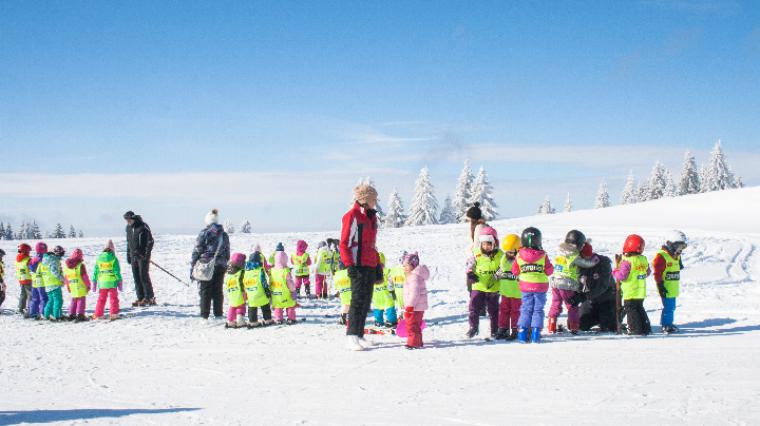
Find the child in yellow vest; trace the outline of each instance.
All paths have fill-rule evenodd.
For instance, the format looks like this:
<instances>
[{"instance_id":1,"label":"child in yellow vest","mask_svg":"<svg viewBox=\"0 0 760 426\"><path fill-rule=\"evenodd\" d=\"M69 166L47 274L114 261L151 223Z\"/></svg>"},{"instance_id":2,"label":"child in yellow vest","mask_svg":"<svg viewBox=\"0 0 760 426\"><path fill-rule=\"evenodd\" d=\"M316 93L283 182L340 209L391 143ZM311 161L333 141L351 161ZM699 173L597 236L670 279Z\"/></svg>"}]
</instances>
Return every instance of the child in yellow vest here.
<instances>
[{"instance_id":1,"label":"child in yellow vest","mask_svg":"<svg viewBox=\"0 0 760 426\"><path fill-rule=\"evenodd\" d=\"M296 292L295 284L289 268L287 266L287 255L283 252L276 252L274 258L274 265L270 272L270 289L271 287L273 314L275 323L280 324L284 323L284 312L287 316L286 324L291 325L296 323L296 303L293 297Z\"/></svg>"},{"instance_id":2,"label":"child in yellow vest","mask_svg":"<svg viewBox=\"0 0 760 426\"><path fill-rule=\"evenodd\" d=\"M305 288L305 294L307 298L310 297L310 267L312 263L309 253L307 252L308 244L303 240L298 240L296 246L296 253L291 256L291 264L293 267L293 273L295 276L295 295L300 297L300 290L303 285Z\"/></svg>"},{"instance_id":3,"label":"child in yellow vest","mask_svg":"<svg viewBox=\"0 0 760 426\"><path fill-rule=\"evenodd\" d=\"M669 334L678 332L678 328L674 324L674 314L676 307L676 299L680 294L680 272L683 268L681 256L683 251L687 246L687 237L682 231L674 230L668 235L665 243L657 254L653 260L652 264L654 271L654 276L663 305L663 309L661 315L661 329L663 333Z\"/></svg>"},{"instance_id":4,"label":"child in yellow vest","mask_svg":"<svg viewBox=\"0 0 760 426\"><path fill-rule=\"evenodd\" d=\"M643 303L646 296L646 279L652 273L647 259L642 253L645 247L645 241L639 235L633 234L626 238L623 249L623 255L615 254L616 266L612 273L614 278L619 284L622 294L623 304L628 326L628 334L639 335L647 335L651 333L651 325Z\"/></svg>"},{"instance_id":5,"label":"child in yellow vest","mask_svg":"<svg viewBox=\"0 0 760 426\"><path fill-rule=\"evenodd\" d=\"M1 306L5 298L6 289L6 285L4 280L4 276L5 272L4 267L3 258L6 254L4 250L0 249L0 306ZM23 288L22 291L23 293Z\"/></svg>"},{"instance_id":6,"label":"child in yellow vest","mask_svg":"<svg viewBox=\"0 0 760 426\"><path fill-rule=\"evenodd\" d=\"M495 229L489 226L482 226L477 237L478 245L468 263L467 282L471 286L469 307L469 329L465 337L472 338L479 333L480 312L486 307L490 321L490 337L496 337L498 328L499 284L497 273L503 253L499 247L498 235Z\"/></svg>"},{"instance_id":7,"label":"child in yellow vest","mask_svg":"<svg viewBox=\"0 0 760 426\"><path fill-rule=\"evenodd\" d=\"M334 278L334 284L335 290L340 301L341 309L339 324L344 325L348 325L348 313L350 309L351 299L352 294L350 277L348 275L348 271L343 264L341 260L338 263L338 269L335 273Z\"/></svg>"},{"instance_id":8,"label":"child in yellow vest","mask_svg":"<svg viewBox=\"0 0 760 426\"><path fill-rule=\"evenodd\" d=\"M520 248L520 237L515 234L509 234L504 239L502 243L502 248L504 255L501 259L498 275L499 275L499 291L501 295L500 305L499 306L497 339L504 339L513 340L517 338L518 326L517 324L519 319L522 295L517 278L512 272L512 267L516 257L517 252Z\"/></svg>"},{"instance_id":9,"label":"child in yellow vest","mask_svg":"<svg viewBox=\"0 0 760 426\"><path fill-rule=\"evenodd\" d=\"M83 253L81 249L77 248L72 253L65 263L63 274L66 286L71 296L71 301L69 307L69 315L68 320L78 322L87 321L88 319L85 314L86 306L86 297L91 288L91 285L83 259Z\"/></svg>"},{"instance_id":10,"label":"child in yellow vest","mask_svg":"<svg viewBox=\"0 0 760 426\"><path fill-rule=\"evenodd\" d=\"M248 327L253 328L273 324L271 306L271 292L267 275L267 269L266 262L263 255L259 252L254 251L249 257L243 277L243 284L245 289L248 305L248 316L249 320ZM263 321L258 321L258 310L261 309Z\"/></svg>"},{"instance_id":11,"label":"child in yellow vest","mask_svg":"<svg viewBox=\"0 0 760 426\"><path fill-rule=\"evenodd\" d=\"M388 271L385 267L385 254L379 253L380 260L383 273L374 284L372 300L372 304L375 321L375 326L393 328L397 325L398 317L395 306L393 288L386 279Z\"/></svg>"},{"instance_id":12,"label":"child in yellow vest","mask_svg":"<svg viewBox=\"0 0 760 426\"><path fill-rule=\"evenodd\" d=\"M122 290L122 277L120 271L120 264L116 256L113 242L109 240L102 253L97 258L93 274L93 291L98 291L98 298L96 304L95 311L92 319L98 319L103 317L106 303L110 298L110 304L109 319L114 320L118 318L119 310L119 301L118 292Z\"/></svg>"},{"instance_id":13,"label":"child in yellow vest","mask_svg":"<svg viewBox=\"0 0 760 426\"><path fill-rule=\"evenodd\" d=\"M527 227L521 234L521 247L512 266L512 273L517 276L520 289L523 295L519 315L517 341L524 344L529 342L540 343L544 317L544 310L546 302L546 296L549 286L549 278L553 273L553 265L542 248L542 235L540 230L534 227Z\"/></svg>"},{"instance_id":14,"label":"child in yellow vest","mask_svg":"<svg viewBox=\"0 0 760 426\"><path fill-rule=\"evenodd\" d=\"M399 259L399 264L391 268L389 268L387 273L389 286L392 288L396 309L399 314L399 320L405 308L404 301L404 288L406 280L406 272L403 265L403 261L407 254L407 251L403 251Z\"/></svg>"},{"instance_id":15,"label":"child in yellow vest","mask_svg":"<svg viewBox=\"0 0 760 426\"><path fill-rule=\"evenodd\" d=\"M246 294L243 282L243 278L245 262L245 255L241 253L233 253L230 258L224 280L224 289L229 304L225 328L237 328L245 326L245 320L246 302L245 298Z\"/></svg>"}]
</instances>

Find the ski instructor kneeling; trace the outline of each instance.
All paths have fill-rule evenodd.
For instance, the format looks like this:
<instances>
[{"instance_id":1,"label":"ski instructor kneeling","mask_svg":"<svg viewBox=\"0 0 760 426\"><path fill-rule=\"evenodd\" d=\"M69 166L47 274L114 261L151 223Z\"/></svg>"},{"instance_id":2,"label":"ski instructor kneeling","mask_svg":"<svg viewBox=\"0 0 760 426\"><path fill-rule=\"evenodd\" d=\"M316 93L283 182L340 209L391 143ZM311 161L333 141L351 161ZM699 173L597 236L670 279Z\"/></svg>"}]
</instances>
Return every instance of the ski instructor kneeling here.
<instances>
[{"instance_id":1,"label":"ski instructor kneeling","mask_svg":"<svg viewBox=\"0 0 760 426\"><path fill-rule=\"evenodd\" d=\"M347 335L347 349L359 351L370 346L369 342L364 339L364 328L367 315L369 311L372 299L374 284L377 279L382 277L382 267L376 245L376 239L378 224L376 207L378 193L371 185L364 183L354 188L354 196L355 202L352 208L343 216L339 248L341 260L347 268L351 283L352 294L348 320Z\"/></svg>"}]
</instances>

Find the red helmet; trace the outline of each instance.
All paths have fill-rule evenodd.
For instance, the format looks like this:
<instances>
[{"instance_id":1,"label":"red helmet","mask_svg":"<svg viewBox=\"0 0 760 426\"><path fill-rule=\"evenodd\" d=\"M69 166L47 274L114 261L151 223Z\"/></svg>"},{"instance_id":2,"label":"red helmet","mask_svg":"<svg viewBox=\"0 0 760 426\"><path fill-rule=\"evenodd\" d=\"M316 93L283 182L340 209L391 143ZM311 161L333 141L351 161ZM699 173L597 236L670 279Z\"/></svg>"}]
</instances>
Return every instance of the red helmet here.
<instances>
[{"instance_id":1,"label":"red helmet","mask_svg":"<svg viewBox=\"0 0 760 426\"><path fill-rule=\"evenodd\" d=\"M635 253L639 254L643 253L645 247L645 243L644 239L640 236L635 234L630 234L626 239L623 248L623 254L631 253Z\"/></svg>"},{"instance_id":2,"label":"red helmet","mask_svg":"<svg viewBox=\"0 0 760 426\"><path fill-rule=\"evenodd\" d=\"M31 247L30 245L25 243L21 243L18 247L18 252L24 254L28 254L30 253L32 248Z\"/></svg>"}]
</instances>

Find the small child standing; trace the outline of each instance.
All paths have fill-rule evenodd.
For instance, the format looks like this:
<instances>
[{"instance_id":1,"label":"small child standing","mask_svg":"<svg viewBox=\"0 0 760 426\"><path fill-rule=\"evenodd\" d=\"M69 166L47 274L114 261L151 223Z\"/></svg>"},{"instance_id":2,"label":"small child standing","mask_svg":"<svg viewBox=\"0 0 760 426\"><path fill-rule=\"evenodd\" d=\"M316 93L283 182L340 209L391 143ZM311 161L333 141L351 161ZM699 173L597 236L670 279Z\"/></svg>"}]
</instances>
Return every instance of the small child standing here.
<instances>
[{"instance_id":1,"label":"small child standing","mask_svg":"<svg viewBox=\"0 0 760 426\"><path fill-rule=\"evenodd\" d=\"M579 306L570 302L580 289L580 268L586 269L594 267L599 262L598 258L586 259L579 255L586 242L586 237L581 231L572 230L566 234L564 242L559 245L559 255L555 257L554 266L554 272L550 279L550 286L552 290L552 300L549 312L548 327L549 334L557 333L557 320L562 311L563 302L567 309L567 328L573 334L577 334L579 327Z\"/></svg>"},{"instance_id":2,"label":"small child standing","mask_svg":"<svg viewBox=\"0 0 760 426\"><path fill-rule=\"evenodd\" d=\"M404 287L406 280L406 273L403 264L404 259L408 253L404 250L399 258L399 264L389 269L388 274L389 286L391 286L394 294L396 308L398 312L404 312L405 307L404 302Z\"/></svg>"},{"instance_id":3,"label":"small child standing","mask_svg":"<svg viewBox=\"0 0 760 426\"><path fill-rule=\"evenodd\" d=\"M676 299L680 294L680 272L683 268L681 257L682 252L687 246L687 240L686 236L683 232L675 230L671 232L664 244L653 260L654 276L663 305L663 309L661 315L661 328L663 333L669 334L678 332L678 328L674 324L674 312L676 308Z\"/></svg>"},{"instance_id":4,"label":"small child standing","mask_svg":"<svg viewBox=\"0 0 760 426\"><path fill-rule=\"evenodd\" d=\"M243 282L243 277L245 262L245 255L241 253L233 253L230 258L224 280L224 286L229 304L225 328L238 328L244 325L245 305L245 292Z\"/></svg>"},{"instance_id":5,"label":"small child standing","mask_svg":"<svg viewBox=\"0 0 760 426\"><path fill-rule=\"evenodd\" d=\"M642 255L645 247L645 241L639 235L633 234L626 238L623 249L623 255L615 254L616 266L612 273L619 286L622 293L623 306L628 326L628 334L645 336L651 333L651 325L643 303L646 296L646 278L652 273L647 258Z\"/></svg>"},{"instance_id":6,"label":"small child standing","mask_svg":"<svg viewBox=\"0 0 760 426\"><path fill-rule=\"evenodd\" d=\"M87 321L88 319L85 314L86 306L86 297L91 287L91 283L89 279L83 259L83 251L77 247L66 261L63 270L64 281L71 296L71 300L69 308L69 315L68 320L78 322Z\"/></svg>"},{"instance_id":7,"label":"small child standing","mask_svg":"<svg viewBox=\"0 0 760 426\"><path fill-rule=\"evenodd\" d=\"M248 305L248 317L249 321L248 328L254 328L272 324L272 314L270 304L271 293L269 287L267 279L266 267L263 255L259 252L254 252L249 257L243 277L243 282L246 294ZM263 322L258 321L258 309L262 310Z\"/></svg>"},{"instance_id":8,"label":"small child standing","mask_svg":"<svg viewBox=\"0 0 760 426\"><path fill-rule=\"evenodd\" d=\"M385 277L387 275L387 271L384 266L385 264L385 255L379 252L380 262L382 264L379 265L383 272L382 276L378 277L373 286L372 306L375 322L375 326L393 328L397 325L398 317L395 307L393 295L392 293L393 289L389 284Z\"/></svg>"},{"instance_id":9,"label":"small child standing","mask_svg":"<svg viewBox=\"0 0 760 426\"><path fill-rule=\"evenodd\" d=\"M4 250L0 249L0 307L5 300L6 294L6 285L4 279L5 274L4 263L3 259L6 254ZM23 288L22 291L23 293Z\"/></svg>"},{"instance_id":10,"label":"small child standing","mask_svg":"<svg viewBox=\"0 0 760 426\"><path fill-rule=\"evenodd\" d=\"M301 287L305 287L305 294L307 298L310 297L310 281L309 274L310 276L309 268L311 264L311 259L307 251L308 245L304 240L298 240L296 246L296 254L291 256L291 264L293 265L295 278L295 294L300 297Z\"/></svg>"},{"instance_id":11,"label":"small child standing","mask_svg":"<svg viewBox=\"0 0 760 426\"><path fill-rule=\"evenodd\" d=\"M405 302L404 315L407 327L407 349L418 349L423 347L423 343L421 325L424 313L428 308L426 281L429 277L429 272L428 268L420 263L418 254L415 252L406 255L403 260L403 267L406 274L406 284L403 289Z\"/></svg>"},{"instance_id":12,"label":"small child standing","mask_svg":"<svg viewBox=\"0 0 760 426\"><path fill-rule=\"evenodd\" d=\"M35 246L35 256L28 262L30 274L32 278L32 297L28 312L28 317L36 320L40 320L44 314L44 309L48 299L40 271L40 267L44 256L47 252L47 245L43 242L38 242Z\"/></svg>"},{"instance_id":13,"label":"small child standing","mask_svg":"<svg viewBox=\"0 0 760 426\"><path fill-rule=\"evenodd\" d=\"M327 246L325 241L318 242L318 250L316 256L315 287L317 299L328 299L329 295L329 290L327 287L328 281L328 277L332 275L333 268L332 263L333 259L333 255Z\"/></svg>"},{"instance_id":14,"label":"small child standing","mask_svg":"<svg viewBox=\"0 0 760 426\"><path fill-rule=\"evenodd\" d=\"M518 322L518 342L523 343L528 343L528 333L530 329L530 342L535 343L540 343L541 334L544 318L544 310L549 279L553 272L553 266L542 248L542 236L540 230L534 227L529 227L522 231L521 240L521 248L512 267L512 272L518 279L520 289L523 294Z\"/></svg>"},{"instance_id":15,"label":"small child standing","mask_svg":"<svg viewBox=\"0 0 760 426\"><path fill-rule=\"evenodd\" d=\"M295 294L296 288L290 270L287 265L287 255L283 252L276 252L274 258L274 267L270 270L271 282L272 306L275 309L273 314L275 323L282 324L284 316L282 311L286 311L287 319L286 324L291 325L296 323L296 303L292 296Z\"/></svg>"},{"instance_id":16,"label":"small child standing","mask_svg":"<svg viewBox=\"0 0 760 426\"><path fill-rule=\"evenodd\" d=\"M61 260L65 253L64 249L60 246L55 246L52 252L45 254L39 268L40 273L48 299L44 309L44 318L54 322L61 320L63 300L62 295L62 288L64 279L61 266Z\"/></svg>"},{"instance_id":17,"label":"small child standing","mask_svg":"<svg viewBox=\"0 0 760 426\"><path fill-rule=\"evenodd\" d=\"M20 289L18 307L18 312L23 315L28 315L28 306L31 302L32 296L32 277L29 268L31 246L25 243L23 243L18 246L18 252L15 265L16 267L16 276L21 288Z\"/></svg>"},{"instance_id":18,"label":"small child standing","mask_svg":"<svg viewBox=\"0 0 760 426\"><path fill-rule=\"evenodd\" d=\"M118 291L122 291L122 277L120 271L120 265L115 253L114 243L109 239L102 253L97 258L93 274L93 291L98 291L98 298L96 304L95 311L92 319L96 320L103 317L105 308L106 301L110 298L109 320L117 320L119 311L119 302Z\"/></svg>"},{"instance_id":19,"label":"small child standing","mask_svg":"<svg viewBox=\"0 0 760 426\"><path fill-rule=\"evenodd\" d=\"M516 340L518 332L518 319L519 319L522 296L517 278L512 272L513 265L517 252L520 248L520 237L515 234L508 234L502 243L502 247L504 254L501 260L498 273L499 277L499 291L501 295L501 299L499 307L497 339L501 339Z\"/></svg>"},{"instance_id":20,"label":"small child standing","mask_svg":"<svg viewBox=\"0 0 760 426\"><path fill-rule=\"evenodd\" d=\"M334 286L340 300L341 308L341 312L339 322L342 325L348 325L348 313L350 309L351 299L352 294L350 277L348 276L348 272L341 260L338 264L339 269L335 272L334 279Z\"/></svg>"},{"instance_id":21,"label":"small child standing","mask_svg":"<svg viewBox=\"0 0 760 426\"><path fill-rule=\"evenodd\" d=\"M498 328L499 282L497 278L497 274L503 253L499 248L498 235L495 229L489 226L482 226L477 239L478 245L468 263L467 282L471 286L469 308L469 329L465 336L471 338L479 333L479 326L480 312L486 307L490 321L490 337L496 337Z\"/></svg>"}]
</instances>

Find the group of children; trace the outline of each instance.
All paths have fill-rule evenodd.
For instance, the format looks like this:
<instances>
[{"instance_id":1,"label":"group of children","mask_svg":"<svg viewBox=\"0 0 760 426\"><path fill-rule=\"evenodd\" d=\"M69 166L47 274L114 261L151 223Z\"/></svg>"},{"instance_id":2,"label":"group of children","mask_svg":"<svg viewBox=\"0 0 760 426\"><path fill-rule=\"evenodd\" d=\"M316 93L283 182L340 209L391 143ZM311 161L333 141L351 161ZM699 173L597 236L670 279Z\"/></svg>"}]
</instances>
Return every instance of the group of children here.
<instances>
[{"instance_id":1,"label":"group of children","mask_svg":"<svg viewBox=\"0 0 760 426\"><path fill-rule=\"evenodd\" d=\"M525 228L521 236L512 233L505 238L500 249L497 231L490 226L483 226L477 238L478 243L468 263L467 282L471 286L469 308L469 329L466 335L470 339L479 333L479 319L486 310L490 319L491 338L516 340L522 343L540 343L544 321L544 311L548 292L551 287L552 301L548 316L548 332L552 334L558 331L557 318L561 315L563 303L568 312L567 328L573 335L579 331L579 304L583 298L578 296L581 291L580 269L594 268L598 260L584 234L576 229L568 232L553 263L543 249L541 231L534 227ZM646 279L652 272L647 259L643 254L645 242L639 235L630 235L625 240L622 255L616 255L616 267L612 272L623 307L617 319L627 318L627 330L628 334L647 335L651 330L643 302L646 296ZM663 332L670 333L678 331L673 322L674 312L680 287L681 254L687 245L686 235L679 231L673 231L653 260L655 280L663 303L661 322Z\"/></svg>"},{"instance_id":2,"label":"group of children","mask_svg":"<svg viewBox=\"0 0 760 426\"><path fill-rule=\"evenodd\" d=\"M90 319L98 319L104 316L106 302L110 299L109 320L118 318L119 308L118 291L122 290L122 281L119 264L112 241L110 239L98 257L95 263L92 279L88 275L82 250L78 248L74 249L69 257L64 260L65 252L64 247L56 246L50 250L45 242L38 242L33 253L30 245L23 243L19 245L15 265L16 274L20 287L18 311L26 318L56 322L62 320L80 322L89 320L85 313L87 296L90 291L98 293L94 315ZM67 316L63 314L63 290L64 286L71 297ZM3 282L2 263L0 261L0 282Z\"/></svg>"},{"instance_id":3,"label":"group of children","mask_svg":"<svg viewBox=\"0 0 760 426\"><path fill-rule=\"evenodd\" d=\"M301 305L296 301L301 294L300 289L305 288L305 297L311 297L310 284L311 257L307 251L308 244L300 239L296 245L296 253L290 256L285 253L283 243L278 243L274 252L266 260L259 245L255 245L248 257L241 253L232 253L223 283L228 303L227 328L255 328L272 324L297 324L296 309ZM385 268L385 254L380 254L383 272L382 277L374 285L372 304L376 327L395 328L401 318L405 320L408 333L407 347L411 349L423 346L421 330L422 317L427 307L427 292L425 283L430 275L426 265L420 265L418 254L404 252L396 266ZM341 307L339 323L347 326L350 320L348 316L352 294L350 277L339 256L337 249L337 239L319 242L314 266L316 298L325 299L333 296L339 299ZM330 295L329 286L331 280L335 291ZM258 317L259 308L262 314L262 321ZM245 318L246 308L248 315L247 323Z\"/></svg>"}]
</instances>

